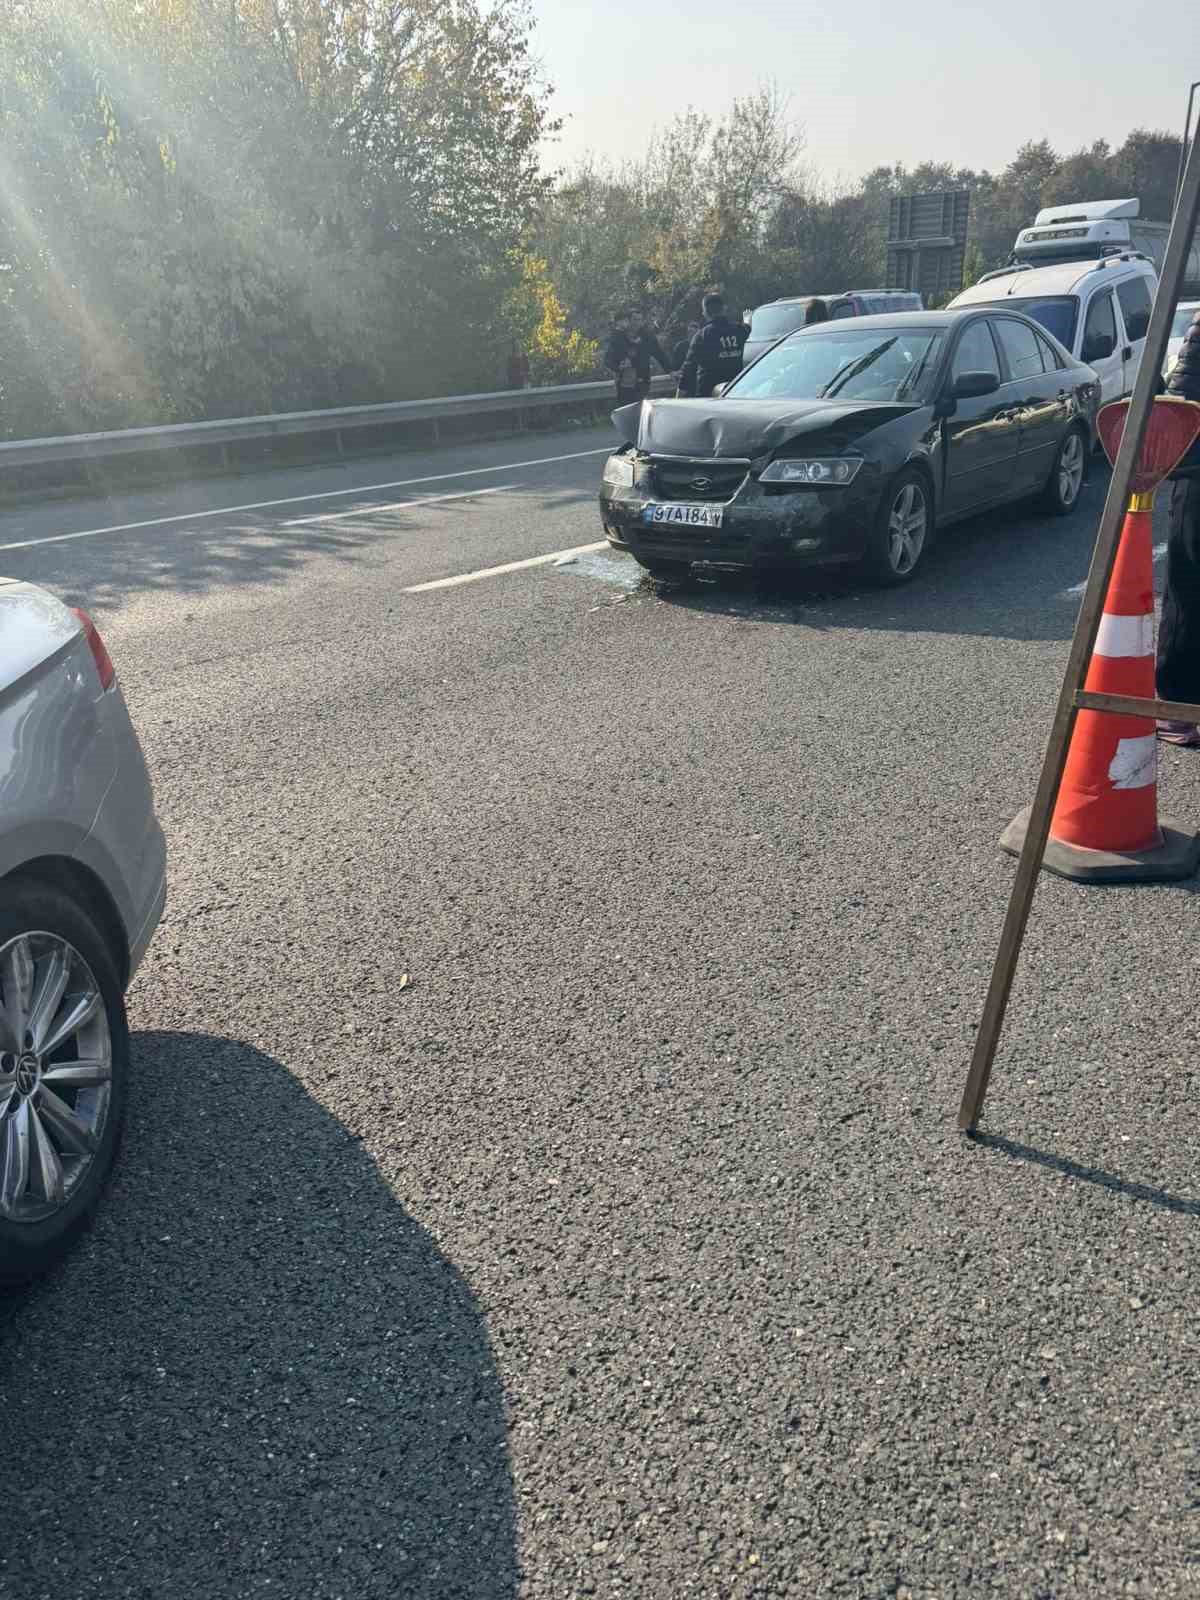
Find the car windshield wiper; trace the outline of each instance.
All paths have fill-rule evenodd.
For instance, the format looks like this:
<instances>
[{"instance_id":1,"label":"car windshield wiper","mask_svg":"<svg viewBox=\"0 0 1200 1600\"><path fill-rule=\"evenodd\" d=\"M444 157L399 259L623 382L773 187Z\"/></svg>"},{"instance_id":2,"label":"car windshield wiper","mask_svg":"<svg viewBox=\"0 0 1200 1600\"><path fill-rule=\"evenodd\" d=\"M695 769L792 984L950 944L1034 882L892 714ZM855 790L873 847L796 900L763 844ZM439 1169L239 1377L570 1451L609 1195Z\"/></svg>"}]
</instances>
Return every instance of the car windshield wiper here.
<instances>
[{"instance_id":1,"label":"car windshield wiper","mask_svg":"<svg viewBox=\"0 0 1200 1600\"><path fill-rule=\"evenodd\" d=\"M852 378L869 366L896 342L896 335L878 346L839 368L827 384L818 391L817 398L824 398L832 396Z\"/></svg>"},{"instance_id":2,"label":"car windshield wiper","mask_svg":"<svg viewBox=\"0 0 1200 1600\"><path fill-rule=\"evenodd\" d=\"M898 387L895 398L898 401L917 386L927 365L936 341L931 340L916 368L908 374Z\"/></svg>"}]
</instances>

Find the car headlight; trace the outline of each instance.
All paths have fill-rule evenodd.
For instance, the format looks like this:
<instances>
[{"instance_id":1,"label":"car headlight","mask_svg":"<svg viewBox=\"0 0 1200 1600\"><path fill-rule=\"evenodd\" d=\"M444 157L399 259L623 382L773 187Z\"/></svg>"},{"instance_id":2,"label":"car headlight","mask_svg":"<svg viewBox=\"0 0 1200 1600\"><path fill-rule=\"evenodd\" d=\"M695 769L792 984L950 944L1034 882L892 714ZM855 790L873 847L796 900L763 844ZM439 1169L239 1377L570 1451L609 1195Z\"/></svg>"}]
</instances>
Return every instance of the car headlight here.
<instances>
[{"instance_id":1,"label":"car headlight","mask_svg":"<svg viewBox=\"0 0 1200 1600\"><path fill-rule=\"evenodd\" d=\"M606 462L603 471L603 482L618 487L634 487L634 465L632 457L625 455L611 455Z\"/></svg>"},{"instance_id":2,"label":"car headlight","mask_svg":"<svg viewBox=\"0 0 1200 1600\"><path fill-rule=\"evenodd\" d=\"M849 485L863 464L862 458L831 458L780 459L770 463L760 475L761 482L813 485L834 487Z\"/></svg>"}]
</instances>

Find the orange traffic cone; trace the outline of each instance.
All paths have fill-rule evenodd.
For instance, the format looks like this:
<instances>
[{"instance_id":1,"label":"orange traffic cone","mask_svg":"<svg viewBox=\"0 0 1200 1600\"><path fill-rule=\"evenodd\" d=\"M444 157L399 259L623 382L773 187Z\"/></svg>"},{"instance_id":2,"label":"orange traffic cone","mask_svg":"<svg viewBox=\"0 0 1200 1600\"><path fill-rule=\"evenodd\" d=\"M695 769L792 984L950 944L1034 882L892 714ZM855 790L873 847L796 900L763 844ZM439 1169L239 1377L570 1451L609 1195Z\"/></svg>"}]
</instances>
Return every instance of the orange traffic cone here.
<instances>
[{"instance_id":1,"label":"orange traffic cone","mask_svg":"<svg viewBox=\"0 0 1200 1600\"><path fill-rule=\"evenodd\" d=\"M1157 743L1154 719L1082 710L1078 715L1051 829L1051 837L1080 847L1117 852L1141 852L1161 845L1157 814ZM1127 511L1114 569L1085 685L1086 690L1155 698L1152 511L1138 508Z\"/></svg>"},{"instance_id":2,"label":"orange traffic cone","mask_svg":"<svg viewBox=\"0 0 1200 1600\"><path fill-rule=\"evenodd\" d=\"M1083 882L1160 881L1190 877L1200 863L1200 837L1158 818L1157 808L1157 743L1155 721L1149 717L1084 710L1078 712L1043 864L1047 871ZM1152 509L1155 487L1187 450L1200 427L1200 408L1178 400L1156 400L1140 457L1085 687L1088 691L1155 699ZM1125 401L1105 408L1100 417L1100 435L1110 459L1116 459L1129 403ZM1005 831L1000 845L1012 854L1020 854L1028 824L1028 808Z\"/></svg>"}]
</instances>

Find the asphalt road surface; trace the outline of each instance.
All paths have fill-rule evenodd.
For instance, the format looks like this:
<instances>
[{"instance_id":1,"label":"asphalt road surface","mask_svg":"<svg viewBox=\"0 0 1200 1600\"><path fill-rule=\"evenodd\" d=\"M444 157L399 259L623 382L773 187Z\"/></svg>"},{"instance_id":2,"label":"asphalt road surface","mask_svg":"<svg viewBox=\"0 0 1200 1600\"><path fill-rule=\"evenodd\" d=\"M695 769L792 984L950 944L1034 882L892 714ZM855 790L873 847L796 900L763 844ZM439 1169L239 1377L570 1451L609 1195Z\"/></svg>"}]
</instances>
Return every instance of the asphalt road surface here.
<instances>
[{"instance_id":1,"label":"asphalt road surface","mask_svg":"<svg viewBox=\"0 0 1200 1600\"><path fill-rule=\"evenodd\" d=\"M104 504L53 504L0 517L0 568L91 606L108 640L150 759L172 855L169 915L130 998L137 1082L120 1172L92 1234L54 1279L0 1307L0 1594L25 1600L172 1596L172 1600L556 1600L570 1597L1197 1596L1200 1587L1196 886L1089 890L1049 879L1041 886L980 1145L955 1132L955 1113L1013 870L997 835L1033 790L1104 489L1099 471L1073 520L1009 511L948 534L916 586L883 594L842 581L654 587L625 559L585 548L600 537L594 496L606 432L576 431L221 481ZM1171 750L1163 760L1163 809L1200 821L1200 756Z\"/></svg>"}]
</instances>

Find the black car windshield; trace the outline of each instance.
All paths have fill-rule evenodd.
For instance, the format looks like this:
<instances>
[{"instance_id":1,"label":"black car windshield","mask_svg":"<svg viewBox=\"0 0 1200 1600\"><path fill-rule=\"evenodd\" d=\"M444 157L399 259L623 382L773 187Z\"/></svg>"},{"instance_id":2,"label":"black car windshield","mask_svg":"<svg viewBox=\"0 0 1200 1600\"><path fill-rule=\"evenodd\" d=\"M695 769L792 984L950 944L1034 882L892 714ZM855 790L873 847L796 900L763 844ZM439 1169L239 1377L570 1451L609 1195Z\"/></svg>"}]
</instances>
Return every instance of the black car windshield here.
<instances>
[{"instance_id":1,"label":"black car windshield","mask_svg":"<svg viewBox=\"0 0 1200 1600\"><path fill-rule=\"evenodd\" d=\"M731 399L818 399L889 402L927 399L938 366L943 336L940 331L898 325L867 328L850 323L837 323L826 329L804 331L774 347L737 379L728 392Z\"/></svg>"},{"instance_id":2,"label":"black car windshield","mask_svg":"<svg viewBox=\"0 0 1200 1600\"><path fill-rule=\"evenodd\" d=\"M803 326L806 304L789 304L761 307L754 311L751 323L751 338L761 340L778 338Z\"/></svg>"},{"instance_id":3,"label":"black car windshield","mask_svg":"<svg viewBox=\"0 0 1200 1600\"><path fill-rule=\"evenodd\" d=\"M987 303L991 309L1016 309L1039 323L1068 350L1072 348L1078 312L1078 300L1076 296L1035 297L1010 296ZM970 309L981 309L973 301Z\"/></svg>"}]
</instances>

